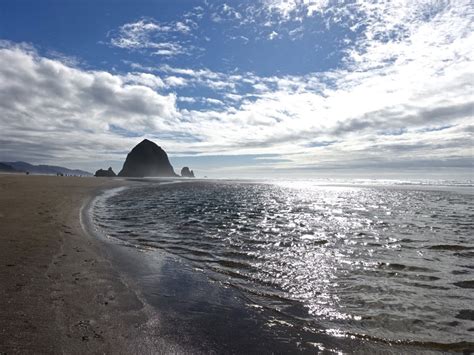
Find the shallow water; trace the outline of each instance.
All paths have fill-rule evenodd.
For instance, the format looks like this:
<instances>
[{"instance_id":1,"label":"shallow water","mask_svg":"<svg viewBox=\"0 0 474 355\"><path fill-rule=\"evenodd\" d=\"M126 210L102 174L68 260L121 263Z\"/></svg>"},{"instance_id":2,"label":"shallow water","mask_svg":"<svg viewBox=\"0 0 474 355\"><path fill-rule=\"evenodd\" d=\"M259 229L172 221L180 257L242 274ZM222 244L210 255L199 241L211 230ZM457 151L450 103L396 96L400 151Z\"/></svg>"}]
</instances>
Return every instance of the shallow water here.
<instances>
[{"instance_id":1,"label":"shallow water","mask_svg":"<svg viewBox=\"0 0 474 355\"><path fill-rule=\"evenodd\" d=\"M473 222L474 206L471 188L442 188L425 186L365 185L325 186L310 182L257 183L253 182L194 181L171 184L145 183L97 201L93 210L96 223L106 234L142 248L163 250L183 258L222 284L240 290L249 301L247 306L276 312L282 317L275 321L288 327L287 338L299 336L295 329L336 338L357 338L388 344L412 344L436 350L459 350L473 347L474 329L474 262Z\"/></svg>"}]
</instances>

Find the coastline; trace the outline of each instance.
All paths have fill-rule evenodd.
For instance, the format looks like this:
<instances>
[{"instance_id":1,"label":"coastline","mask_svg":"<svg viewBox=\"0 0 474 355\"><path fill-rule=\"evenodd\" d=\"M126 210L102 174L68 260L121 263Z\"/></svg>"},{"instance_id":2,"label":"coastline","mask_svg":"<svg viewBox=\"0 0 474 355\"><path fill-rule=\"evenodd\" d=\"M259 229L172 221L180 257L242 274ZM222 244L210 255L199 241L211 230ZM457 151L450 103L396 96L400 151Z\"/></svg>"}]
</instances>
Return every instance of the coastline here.
<instances>
[{"instance_id":1,"label":"coastline","mask_svg":"<svg viewBox=\"0 0 474 355\"><path fill-rule=\"evenodd\" d=\"M105 353L110 354L144 354L167 353L179 354L220 353L235 353L236 349L251 351L256 347L268 354L273 337L267 333L263 336L256 326L256 313L246 307L245 300L236 298L235 290L219 286L204 274L176 258L157 251L149 252L130 247L107 238L94 231L88 216L93 200L107 190L135 183L126 180L8 174L0 176L0 339L0 354L40 353L63 354ZM287 353L292 349L283 343L279 353ZM186 315L198 313L199 323ZM204 320L200 315L207 312ZM216 313L216 307L223 312Z\"/></svg>"},{"instance_id":2,"label":"coastline","mask_svg":"<svg viewBox=\"0 0 474 355\"><path fill-rule=\"evenodd\" d=\"M106 236L95 230L91 218L91 209L97 197L116 188L127 187L143 181L46 176L0 175L0 310L0 354L29 353L75 354L92 353L142 354L163 353L291 353L295 351L309 353L319 350L350 352L400 352L437 353L445 349L417 344L384 344L374 339L338 338L322 333L317 329L306 332L304 327L291 330L285 324L284 315L258 308L240 291L222 284L219 280L182 259L156 249L140 249ZM303 347L288 340L288 331L295 332ZM466 347L459 343L459 348L448 347L444 350L461 351Z\"/></svg>"},{"instance_id":3,"label":"coastline","mask_svg":"<svg viewBox=\"0 0 474 355\"><path fill-rule=\"evenodd\" d=\"M145 328L149 325L149 318L144 305L124 282L107 257L100 241L84 231L80 217L81 209L103 190L126 185L127 181L106 179L46 176L0 175L0 310L0 353L51 353L55 354L110 353L152 353L157 351L180 353L179 347L151 336Z\"/></svg>"},{"instance_id":4,"label":"coastline","mask_svg":"<svg viewBox=\"0 0 474 355\"><path fill-rule=\"evenodd\" d=\"M296 350L293 344L285 340L283 328L277 330L281 325L272 317L262 316L262 312L251 307L249 299L242 297L241 292L227 286L223 286L219 281L211 279L207 273L181 258L167 252L154 248L143 248L109 236L94 223L92 215L94 204L98 199L107 198L121 191L114 188L104 191L89 202L82 211L83 228L104 245L103 250L114 267L119 273L122 281L136 296L142 303L144 312L147 316L148 321L140 327L140 333L147 334L147 340L155 342L149 347L152 353L217 354L256 353L268 354L273 353L289 354ZM131 179L131 183L148 183L157 181ZM160 181L160 185L183 182L166 180ZM269 321L275 321L271 328L265 325Z\"/></svg>"}]
</instances>

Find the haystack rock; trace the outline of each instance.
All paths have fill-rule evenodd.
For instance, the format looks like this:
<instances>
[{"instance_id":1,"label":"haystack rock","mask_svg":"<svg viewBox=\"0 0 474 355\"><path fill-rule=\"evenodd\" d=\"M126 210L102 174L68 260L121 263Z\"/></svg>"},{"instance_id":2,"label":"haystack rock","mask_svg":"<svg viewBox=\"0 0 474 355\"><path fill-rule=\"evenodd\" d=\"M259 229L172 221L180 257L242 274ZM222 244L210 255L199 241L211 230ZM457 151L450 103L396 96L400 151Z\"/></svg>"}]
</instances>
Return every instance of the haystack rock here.
<instances>
[{"instance_id":1,"label":"haystack rock","mask_svg":"<svg viewBox=\"0 0 474 355\"><path fill-rule=\"evenodd\" d=\"M95 176L98 177L115 177L116 175L114 171L113 171L111 167L109 167L108 170L106 170L100 169L96 171Z\"/></svg>"},{"instance_id":2,"label":"haystack rock","mask_svg":"<svg viewBox=\"0 0 474 355\"><path fill-rule=\"evenodd\" d=\"M181 171L181 176L184 177L189 177L194 178L195 176L193 170L191 170L187 167L183 167Z\"/></svg>"},{"instance_id":3,"label":"haystack rock","mask_svg":"<svg viewBox=\"0 0 474 355\"><path fill-rule=\"evenodd\" d=\"M145 139L133 148L127 157L122 169L117 176L126 177L177 177L165 151L160 147L154 143L146 139Z\"/></svg>"}]
</instances>

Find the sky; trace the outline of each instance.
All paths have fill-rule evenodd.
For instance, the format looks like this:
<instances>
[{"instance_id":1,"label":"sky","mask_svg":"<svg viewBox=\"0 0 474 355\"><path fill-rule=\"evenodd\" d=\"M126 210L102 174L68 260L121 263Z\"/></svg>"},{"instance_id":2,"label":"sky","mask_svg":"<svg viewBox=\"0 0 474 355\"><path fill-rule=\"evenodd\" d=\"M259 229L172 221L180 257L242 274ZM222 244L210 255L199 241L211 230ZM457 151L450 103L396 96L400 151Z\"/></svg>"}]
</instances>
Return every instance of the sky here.
<instances>
[{"instance_id":1,"label":"sky","mask_svg":"<svg viewBox=\"0 0 474 355\"><path fill-rule=\"evenodd\" d=\"M110 166L118 173L130 149L144 138L154 141L167 152L176 171L187 165L202 177L315 177L352 176L370 178L414 176L424 178L473 178L474 50L474 4L468 0L245 0L241 1L201 0L0 0L0 160L60 165L92 171Z\"/></svg>"}]
</instances>

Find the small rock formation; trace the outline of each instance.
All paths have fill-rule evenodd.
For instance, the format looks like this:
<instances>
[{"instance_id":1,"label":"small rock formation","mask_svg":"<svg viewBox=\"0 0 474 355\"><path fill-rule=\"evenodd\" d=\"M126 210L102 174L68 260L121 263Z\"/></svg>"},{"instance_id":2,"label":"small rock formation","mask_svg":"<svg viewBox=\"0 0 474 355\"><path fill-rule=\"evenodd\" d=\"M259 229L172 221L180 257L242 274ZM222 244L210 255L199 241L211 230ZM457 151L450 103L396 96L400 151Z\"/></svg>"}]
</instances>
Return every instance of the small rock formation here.
<instances>
[{"instance_id":1,"label":"small rock formation","mask_svg":"<svg viewBox=\"0 0 474 355\"><path fill-rule=\"evenodd\" d=\"M177 177L165 151L160 147L154 143L146 139L145 139L133 148L131 152L127 156L126 160L121 171L119 172L118 176L125 177Z\"/></svg>"},{"instance_id":2,"label":"small rock formation","mask_svg":"<svg viewBox=\"0 0 474 355\"><path fill-rule=\"evenodd\" d=\"M113 171L111 167L109 167L108 170L106 170L100 169L96 171L95 176L98 177L115 177L116 175L114 171Z\"/></svg>"},{"instance_id":3,"label":"small rock formation","mask_svg":"<svg viewBox=\"0 0 474 355\"><path fill-rule=\"evenodd\" d=\"M191 170L187 167L183 167L181 171L181 176L183 177L187 177L194 178L195 176L193 170Z\"/></svg>"}]
</instances>

